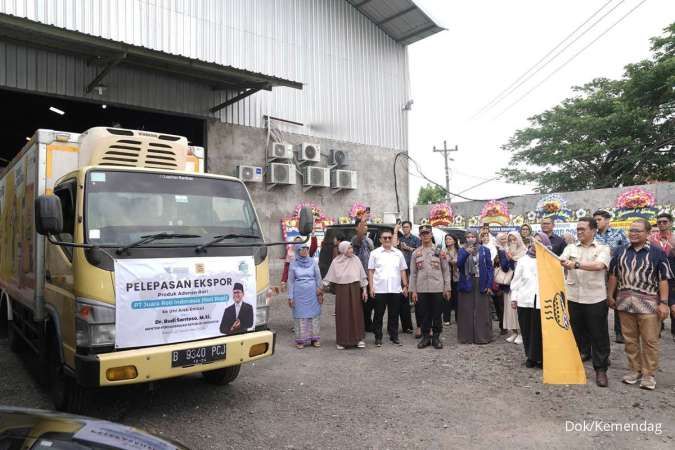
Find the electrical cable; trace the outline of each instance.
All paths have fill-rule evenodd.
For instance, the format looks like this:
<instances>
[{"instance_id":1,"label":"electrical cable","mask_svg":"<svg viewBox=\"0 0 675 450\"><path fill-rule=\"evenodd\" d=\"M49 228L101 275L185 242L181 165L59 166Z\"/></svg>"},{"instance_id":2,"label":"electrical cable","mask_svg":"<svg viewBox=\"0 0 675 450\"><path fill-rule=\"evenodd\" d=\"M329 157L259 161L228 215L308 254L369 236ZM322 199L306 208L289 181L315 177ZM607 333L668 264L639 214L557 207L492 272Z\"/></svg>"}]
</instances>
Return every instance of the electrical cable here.
<instances>
[{"instance_id":1,"label":"electrical cable","mask_svg":"<svg viewBox=\"0 0 675 450\"><path fill-rule=\"evenodd\" d=\"M514 196L506 196L498 198L482 199L478 199L467 197L461 194L454 193L449 191L443 186L427 177L420 169L417 162L405 152L399 152L395 155L393 168L394 182L394 186L397 209L397 213L400 213L400 202L398 190L397 179L396 166L400 157L403 157L413 164L414 167L420 178L424 179L429 183L439 188L448 195L460 198L469 201L476 201L481 202L493 200L502 200ZM484 184L488 181L486 181L480 184ZM407 173L411 173L409 169Z\"/></svg>"},{"instance_id":2,"label":"electrical cable","mask_svg":"<svg viewBox=\"0 0 675 450\"><path fill-rule=\"evenodd\" d=\"M545 60L571 37L589 22L609 4L615 0L609 0L604 4L582 23L570 33L561 41L533 65L529 68L507 87L485 105L470 118L474 119L493 108L535 75L544 68L551 63L563 52L592 29L609 14L626 0L622 0L597 21L550 59L533 73L528 76L529 73Z\"/></svg>"},{"instance_id":3,"label":"electrical cable","mask_svg":"<svg viewBox=\"0 0 675 450\"><path fill-rule=\"evenodd\" d=\"M527 91L516 100L503 110L496 116L491 119L496 120L516 105L531 93L547 81L554 75L561 70L578 56L591 46L636 10L648 0L643 0L635 6L589 43L558 67L546 77L533 87Z\"/></svg>"}]
</instances>

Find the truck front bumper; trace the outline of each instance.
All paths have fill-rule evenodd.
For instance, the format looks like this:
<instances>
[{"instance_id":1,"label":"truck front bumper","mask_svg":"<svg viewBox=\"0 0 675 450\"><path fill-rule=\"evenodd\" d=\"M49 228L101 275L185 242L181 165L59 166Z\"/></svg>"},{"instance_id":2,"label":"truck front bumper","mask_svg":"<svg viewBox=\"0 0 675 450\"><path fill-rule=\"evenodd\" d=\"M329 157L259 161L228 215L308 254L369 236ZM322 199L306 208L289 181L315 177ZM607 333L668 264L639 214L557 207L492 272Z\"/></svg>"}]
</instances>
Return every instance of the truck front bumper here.
<instances>
[{"instance_id":1,"label":"truck front bumper","mask_svg":"<svg viewBox=\"0 0 675 450\"><path fill-rule=\"evenodd\" d=\"M242 364L271 356L274 352L276 334L270 330L249 333L198 341L128 350L92 355L76 355L75 362L75 371L77 380L80 385L87 387L109 386L127 384L134 384L170 378ZM225 344L226 348L226 358L205 364L200 364L182 367L172 367L172 351L181 350ZM108 370L128 366L134 366L138 375L133 378L115 381L108 380ZM266 350L262 353L251 357L252 352L251 348L257 344L267 344ZM260 350L260 345L255 348Z\"/></svg>"}]
</instances>

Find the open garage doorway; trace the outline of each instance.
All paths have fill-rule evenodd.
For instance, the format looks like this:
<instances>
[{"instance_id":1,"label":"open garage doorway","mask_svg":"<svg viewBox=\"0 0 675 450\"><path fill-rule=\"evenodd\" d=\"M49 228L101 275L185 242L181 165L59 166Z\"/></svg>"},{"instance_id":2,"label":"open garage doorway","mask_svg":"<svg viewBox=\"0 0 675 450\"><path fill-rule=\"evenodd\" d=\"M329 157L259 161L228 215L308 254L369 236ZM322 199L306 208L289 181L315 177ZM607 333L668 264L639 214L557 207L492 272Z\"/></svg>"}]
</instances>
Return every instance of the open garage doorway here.
<instances>
[{"instance_id":1,"label":"open garage doorway","mask_svg":"<svg viewBox=\"0 0 675 450\"><path fill-rule=\"evenodd\" d=\"M30 93L0 89L0 129L4 140L0 148L0 172L21 149L37 129L50 129L60 131L81 133L94 126L110 126L186 136L191 145L205 146L206 138L206 127L203 119L153 112L97 103L81 101Z\"/></svg>"}]
</instances>

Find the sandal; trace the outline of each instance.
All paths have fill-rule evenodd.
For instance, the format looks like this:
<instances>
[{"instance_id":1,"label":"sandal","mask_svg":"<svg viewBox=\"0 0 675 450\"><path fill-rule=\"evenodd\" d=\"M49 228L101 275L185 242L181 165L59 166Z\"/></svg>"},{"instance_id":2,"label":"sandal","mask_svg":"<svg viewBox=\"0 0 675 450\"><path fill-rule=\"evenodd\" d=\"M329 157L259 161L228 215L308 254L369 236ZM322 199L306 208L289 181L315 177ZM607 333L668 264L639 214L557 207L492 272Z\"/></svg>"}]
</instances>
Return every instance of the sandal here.
<instances>
[{"instance_id":1,"label":"sandal","mask_svg":"<svg viewBox=\"0 0 675 450\"><path fill-rule=\"evenodd\" d=\"M321 346L320 342L318 341L313 341L311 345L316 348L320 348Z\"/></svg>"},{"instance_id":2,"label":"sandal","mask_svg":"<svg viewBox=\"0 0 675 450\"><path fill-rule=\"evenodd\" d=\"M296 348L299 349L304 349L304 344L299 344L301 343L297 344L296 343Z\"/></svg>"}]
</instances>

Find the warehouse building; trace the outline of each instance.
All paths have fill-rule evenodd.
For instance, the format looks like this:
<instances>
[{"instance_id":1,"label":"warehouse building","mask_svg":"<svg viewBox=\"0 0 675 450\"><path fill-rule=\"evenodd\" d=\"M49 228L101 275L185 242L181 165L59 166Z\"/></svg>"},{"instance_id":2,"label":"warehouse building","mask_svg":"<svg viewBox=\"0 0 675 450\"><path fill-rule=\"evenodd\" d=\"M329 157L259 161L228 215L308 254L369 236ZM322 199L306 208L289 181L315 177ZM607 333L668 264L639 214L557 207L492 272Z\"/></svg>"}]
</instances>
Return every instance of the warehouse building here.
<instances>
[{"instance_id":1,"label":"warehouse building","mask_svg":"<svg viewBox=\"0 0 675 450\"><path fill-rule=\"evenodd\" d=\"M410 0L0 0L0 90L4 141L0 163L6 165L37 127L80 132L97 125L117 126L184 135L195 145L205 146L208 172L249 177L248 185L268 239L280 238L280 218L290 215L299 201L311 201L322 207L327 216L344 216L356 200L369 205L376 216L397 209L393 180L395 154L407 151L407 116L410 106L407 46L443 29ZM409 205L407 172L404 163L398 167L398 207L405 218Z\"/></svg>"}]
</instances>

